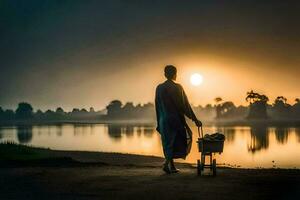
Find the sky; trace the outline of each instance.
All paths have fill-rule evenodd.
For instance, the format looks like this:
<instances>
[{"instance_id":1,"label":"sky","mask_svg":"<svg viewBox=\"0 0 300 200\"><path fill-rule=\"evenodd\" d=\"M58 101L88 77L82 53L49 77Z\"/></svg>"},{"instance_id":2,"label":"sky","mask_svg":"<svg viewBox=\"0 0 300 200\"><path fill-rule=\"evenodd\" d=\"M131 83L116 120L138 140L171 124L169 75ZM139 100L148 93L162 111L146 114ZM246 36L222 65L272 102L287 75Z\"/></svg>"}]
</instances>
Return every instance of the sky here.
<instances>
[{"instance_id":1,"label":"sky","mask_svg":"<svg viewBox=\"0 0 300 200\"><path fill-rule=\"evenodd\" d=\"M44 110L61 106L67 110L74 108L88 108L92 106L97 109L103 109L112 99L119 99L124 102L144 103L153 102L156 85L164 81L163 69L166 64L174 64L178 69L178 83L183 85L190 101L193 105L213 103L214 98L219 96L228 101L232 101L237 105L247 105L245 98L246 92L252 89L270 97L270 104L278 96L283 95L289 99L289 103L293 103L295 98L300 97L299 77L300 71L300 25L300 4L295 1L261 1L205 0L200 1L122 0L93 1L89 0L35 0L0 0L0 105L4 108L15 108L18 102L30 102L34 107ZM188 81L193 72L203 75L203 84L196 87Z\"/></svg>"}]
</instances>

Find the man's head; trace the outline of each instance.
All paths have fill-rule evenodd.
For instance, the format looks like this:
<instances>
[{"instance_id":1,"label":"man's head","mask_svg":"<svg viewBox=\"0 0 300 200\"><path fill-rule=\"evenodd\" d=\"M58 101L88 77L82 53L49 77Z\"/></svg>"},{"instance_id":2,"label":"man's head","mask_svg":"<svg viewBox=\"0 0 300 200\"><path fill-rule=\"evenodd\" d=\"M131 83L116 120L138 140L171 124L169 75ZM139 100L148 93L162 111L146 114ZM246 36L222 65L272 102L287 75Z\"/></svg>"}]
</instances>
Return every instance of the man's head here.
<instances>
[{"instance_id":1,"label":"man's head","mask_svg":"<svg viewBox=\"0 0 300 200\"><path fill-rule=\"evenodd\" d=\"M177 70L175 66L171 65L167 65L164 69L165 77L169 80L176 80L177 74Z\"/></svg>"}]
</instances>

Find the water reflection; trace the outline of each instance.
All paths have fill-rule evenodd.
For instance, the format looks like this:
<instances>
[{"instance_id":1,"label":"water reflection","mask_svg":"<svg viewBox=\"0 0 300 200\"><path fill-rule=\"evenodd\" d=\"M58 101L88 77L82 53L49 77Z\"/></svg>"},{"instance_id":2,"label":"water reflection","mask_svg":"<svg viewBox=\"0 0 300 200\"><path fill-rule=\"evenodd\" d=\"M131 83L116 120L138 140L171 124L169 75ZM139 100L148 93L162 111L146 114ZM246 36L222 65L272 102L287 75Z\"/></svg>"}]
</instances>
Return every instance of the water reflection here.
<instances>
[{"instance_id":1,"label":"water reflection","mask_svg":"<svg viewBox=\"0 0 300 200\"><path fill-rule=\"evenodd\" d=\"M92 134L92 129L93 131L92 125L85 125L79 124L81 125L75 125L74 128L74 136L83 136Z\"/></svg>"},{"instance_id":2,"label":"water reflection","mask_svg":"<svg viewBox=\"0 0 300 200\"><path fill-rule=\"evenodd\" d=\"M142 127L141 126L137 126L136 129L137 135L139 138L142 134Z\"/></svg>"},{"instance_id":3,"label":"water reflection","mask_svg":"<svg viewBox=\"0 0 300 200\"><path fill-rule=\"evenodd\" d=\"M252 153L254 153L261 150L266 149L268 148L269 144L269 134L268 130L266 126L261 125L259 126L255 126L251 127L250 131L250 135L251 139L250 144L248 144L248 151Z\"/></svg>"},{"instance_id":4,"label":"water reflection","mask_svg":"<svg viewBox=\"0 0 300 200\"><path fill-rule=\"evenodd\" d=\"M144 129L144 135L147 137L152 137L152 136L155 131L154 127L152 126L145 126Z\"/></svg>"},{"instance_id":5,"label":"water reflection","mask_svg":"<svg viewBox=\"0 0 300 200\"><path fill-rule=\"evenodd\" d=\"M62 136L62 125L56 125L56 135L58 136Z\"/></svg>"},{"instance_id":6,"label":"water reflection","mask_svg":"<svg viewBox=\"0 0 300 200\"><path fill-rule=\"evenodd\" d=\"M0 127L0 142L10 141L18 143L63 150L103 151L142 154L162 156L161 142L160 135L155 131L155 127L150 125L110 124L106 125L102 124L80 125L82 124L66 125L61 125L27 126L5 127ZM288 166L292 166L300 167L300 161L295 161L294 157L300 156L300 127L296 128L256 126L250 127L204 127L204 132L209 133L220 132L225 134L226 138L223 154L217 157L218 162L223 163L227 163L250 167L263 166L269 167L272 160L276 160L277 166L281 165ZM186 161L193 163L199 158L199 153L197 147L194 141L191 152ZM197 137L197 127L192 127L195 140Z\"/></svg>"},{"instance_id":7,"label":"water reflection","mask_svg":"<svg viewBox=\"0 0 300 200\"><path fill-rule=\"evenodd\" d=\"M300 142L300 128L295 128L295 132L298 139L299 144Z\"/></svg>"},{"instance_id":8,"label":"water reflection","mask_svg":"<svg viewBox=\"0 0 300 200\"><path fill-rule=\"evenodd\" d=\"M110 138L118 140L122 139L121 138L121 129L122 129L121 125L108 124L107 126L108 128L108 133L110 137Z\"/></svg>"},{"instance_id":9,"label":"water reflection","mask_svg":"<svg viewBox=\"0 0 300 200\"><path fill-rule=\"evenodd\" d=\"M222 132L222 130L218 130L218 132L223 133L224 133L225 137L227 142L230 143L234 142L236 131L236 129L234 128L225 128L225 130L224 128Z\"/></svg>"},{"instance_id":10,"label":"water reflection","mask_svg":"<svg viewBox=\"0 0 300 200\"><path fill-rule=\"evenodd\" d=\"M134 126L130 125L127 125L125 128L125 133L128 138L129 138L133 137L134 133Z\"/></svg>"},{"instance_id":11,"label":"water reflection","mask_svg":"<svg viewBox=\"0 0 300 200\"><path fill-rule=\"evenodd\" d=\"M282 144L286 144L288 140L289 130L288 128L281 127L277 127L276 129L275 127L275 132L276 140L280 143Z\"/></svg>"},{"instance_id":12,"label":"water reflection","mask_svg":"<svg viewBox=\"0 0 300 200\"><path fill-rule=\"evenodd\" d=\"M109 136L114 139L119 140L123 137L121 136L124 135L129 138L132 138L136 132L137 137L139 137L143 136L151 138L155 131L154 127L152 126L141 126L127 125L109 124L107 126Z\"/></svg>"},{"instance_id":13,"label":"water reflection","mask_svg":"<svg viewBox=\"0 0 300 200\"><path fill-rule=\"evenodd\" d=\"M30 143L33 137L32 131L33 127L31 126L18 126L17 129L17 134L18 142L22 144Z\"/></svg>"}]
</instances>

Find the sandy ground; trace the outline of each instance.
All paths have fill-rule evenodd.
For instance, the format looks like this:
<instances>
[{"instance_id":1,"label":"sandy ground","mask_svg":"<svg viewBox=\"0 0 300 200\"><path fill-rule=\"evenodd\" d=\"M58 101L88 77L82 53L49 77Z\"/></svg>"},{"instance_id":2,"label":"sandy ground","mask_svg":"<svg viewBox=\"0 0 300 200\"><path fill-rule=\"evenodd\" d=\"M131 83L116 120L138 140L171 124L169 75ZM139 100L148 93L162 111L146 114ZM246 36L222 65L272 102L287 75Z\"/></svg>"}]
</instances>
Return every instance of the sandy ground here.
<instances>
[{"instance_id":1,"label":"sandy ground","mask_svg":"<svg viewBox=\"0 0 300 200\"><path fill-rule=\"evenodd\" d=\"M207 175L199 177L196 174L196 167L186 164L177 164L181 171L177 174L165 175L161 169L162 158L121 154L54 151L53 155L70 157L77 161L80 161L81 165L42 166L32 166L4 167L0 168L0 199L219 199L300 199L300 170L268 169L240 169L218 168L218 176L212 177Z\"/></svg>"}]
</instances>

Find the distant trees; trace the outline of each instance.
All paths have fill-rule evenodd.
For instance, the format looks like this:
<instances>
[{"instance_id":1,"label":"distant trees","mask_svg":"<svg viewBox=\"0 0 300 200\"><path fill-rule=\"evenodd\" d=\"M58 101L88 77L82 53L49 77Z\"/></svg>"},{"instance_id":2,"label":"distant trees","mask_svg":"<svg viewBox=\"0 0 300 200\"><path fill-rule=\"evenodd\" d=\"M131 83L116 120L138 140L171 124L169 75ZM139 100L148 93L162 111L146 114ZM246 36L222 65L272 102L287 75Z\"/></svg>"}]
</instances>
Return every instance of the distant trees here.
<instances>
[{"instance_id":1,"label":"distant trees","mask_svg":"<svg viewBox=\"0 0 300 200\"><path fill-rule=\"evenodd\" d=\"M247 117L249 119L264 119L268 118L267 111L267 103L269 100L269 98L265 95L253 92L253 90L249 91L251 92L247 92L246 101L249 102L250 102L249 109L249 113Z\"/></svg>"},{"instance_id":2,"label":"distant trees","mask_svg":"<svg viewBox=\"0 0 300 200\"><path fill-rule=\"evenodd\" d=\"M94 113L95 111L93 107L90 107L89 111L90 113Z\"/></svg>"},{"instance_id":3,"label":"distant trees","mask_svg":"<svg viewBox=\"0 0 300 200\"><path fill-rule=\"evenodd\" d=\"M4 109L0 106L0 122L19 120L27 120L29 119L39 121L56 121L89 120L108 120L123 119L121 120L132 119L138 120L140 119L155 120L155 108L153 103L140 104L134 105L133 102L127 102L123 104L120 100L113 100L106 106L106 110L96 111L91 106L88 110L84 108L73 108L71 112L67 112L61 107L56 108L54 111L49 109L44 112L38 109L35 113L31 104L23 102L18 104L18 108L14 111L10 109ZM207 120L207 121L216 119L221 120L223 119L238 120L246 118L249 119L264 119L269 118L269 119L292 120L300 120L300 99L296 97L294 105L288 104L288 100L283 96L278 96L272 104L268 104L269 98L264 95L251 91L247 93L246 99L249 103L249 106L235 106L233 102L229 101L224 101L220 96L214 99L215 105L208 104L204 107L200 105L193 107L195 114L202 120Z\"/></svg>"},{"instance_id":4,"label":"distant trees","mask_svg":"<svg viewBox=\"0 0 300 200\"><path fill-rule=\"evenodd\" d=\"M0 120L4 119L4 109L3 111L2 107L0 107Z\"/></svg>"},{"instance_id":5,"label":"distant trees","mask_svg":"<svg viewBox=\"0 0 300 200\"><path fill-rule=\"evenodd\" d=\"M224 117L228 116L230 117L232 113L233 113L235 108L236 108L233 102L229 101L223 103L217 107L219 111L219 117L222 117L220 116Z\"/></svg>"},{"instance_id":6,"label":"distant trees","mask_svg":"<svg viewBox=\"0 0 300 200\"><path fill-rule=\"evenodd\" d=\"M8 109L4 111L4 116L2 117L6 120L14 120L15 118L15 114L13 110L9 109Z\"/></svg>"},{"instance_id":7,"label":"distant trees","mask_svg":"<svg viewBox=\"0 0 300 200\"><path fill-rule=\"evenodd\" d=\"M273 110L272 116L273 114L275 118L285 118L289 117L290 113L291 105L287 104L287 98L286 98L283 96L278 96L275 100L273 105L273 109L272 112Z\"/></svg>"},{"instance_id":8,"label":"distant trees","mask_svg":"<svg viewBox=\"0 0 300 200\"><path fill-rule=\"evenodd\" d=\"M126 117L130 118L134 117L136 111L135 107L132 102L128 102L123 106L122 111L122 113L119 113L127 116L123 116L121 117Z\"/></svg>"},{"instance_id":9,"label":"distant trees","mask_svg":"<svg viewBox=\"0 0 300 200\"><path fill-rule=\"evenodd\" d=\"M220 97L215 98L214 100L216 103L215 105L216 119L238 119L236 118L242 119L246 117L248 119L268 119L266 118L275 119L296 120L300 119L300 99L298 98L295 99L295 104L291 105L287 103L287 99L283 96L279 96L275 99L273 104L268 104L269 99L266 95L257 93L252 90L249 92L247 92L246 101L250 103L248 107L240 106L236 107L233 103L229 101L223 102L222 98Z\"/></svg>"},{"instance_id":10,"label":"distant trees","mask_svg":"<svg viewBox=\"0 0 300 200\"><path fill-rule=\"evenodd\" d=\"M248 110L247 107L242 106L236 107L233 102L229 101L224 101L226 102L220 103L215 105L216 113L216 119L243 119L246 115Z\"/></svg>"},{"instance_id":11,"label":"distant trees","mask_svg":"<svg viewBox=\"0 0 300 200\"><path fill-rule=\"evenodd\" d=\"M154 104L150 103L145 104L143 105L139 104L135 106L132 102L128 102L123 106L122 102L119 100L112 100L106 108L107 110L107 118L116 119L154 119L155 117L155 111Z\"/></svg>"},{"instance_id":12,"label":"distant trees","mask_svg":"<svg viewBox=\"0 0 300 200\"><path fill-rule=\"evenodd\" d=\"M16 118L19 119L31 119L33 116L33 110L32 106L28 103L24 102L18 104L18 108L16 110Z\"/></svg>"},{"instance_id":13,"label":"distant trees","mask_svg":"<svg viewBox=\"0 0 300 200\"><path fill-rule=\"evenodd\" d=\"M217 120L219 118L221 118L222 112L222 105L220 105L220 102L222 102L222 98L220 97L216 97L214 100L216 104L215 103L216 111L216 116Z\"/></svg>"},{"instance_id":14,"label":"distant trees","mask_svg":"<svg viewBox=\"0 0 300 200\"><path fill-rule=\"evenodd\" d=\"M39 109L38 109L35 114L35 118L37 119L41 119L42 118L44 113Z\"/></svg>"},{"instance_id":15,"label":"distant trees","mask_svg":"<svg viewBox=\"0 0 300 200\"><path fill-rule=\"evenodd\" d=\"M216 117L216 106L210 105L212 104L207 104L207 105L203 107L204 106L199 105L195 107L193 105L193 110L195 114L199 119L204 120L214 120Z\"/></svg>"},{"instance_id":16,"label":"distant trees","mask_svg":"<svg viewBox=\"0 0 300 200\"><path fill-rule=\"evenodd\" d=\"M216 119L235 119L237 118L242 119L245 117L248 119L265 119L269 118L269 119L292 120L300 120L300 99L298 98L295 99L295 104L291 105L287 103L287 98L283 96L279 96L275 99L273 104L268 104L269 98L265 95L257 93L252 90L249 92L247 92L246 101L250 102L249 103L249 107L240 106L236 108L232 102L226 102L220 103L223 101L221 97L215 98L215 105Z\"/></svg>"},{"instance_id":17,"label":"distant trees","mask_svg":"<svg viewBox=\"0 0 300 200\"><path fill-rule=\"evenodd\" d=\"M73 108L72 111L73 114L76 114L80 113L80 110L77 108Z\"/></svg>"},{"instance_id":18,"label":"distant trees","mask_svg":"<svg viewBox=\"0 0 300 200\"><path fill-rule=\"evenodd\" d=\"M10 110L11 109L3 110L1 106L0 109L0 123L2 122L6 122L10 121L12 122L15 120L21 121L28 120L42 121L49 122L47 121L52 121L79 120L95 120L100 119L103 115L102 111L95 111L94 109L90 109L91 111L92 112L88 112L85 108L81 109L75 108L70 112L65 112L63 108L59 107L55 109L55 111L49 109L44 112L43 111L39 109L35 112L34 113L33 108L29 103L25 103L23 102L18 104L16 111Z\"/></svg>"},{"instance_id":19,"label":"distant trees","mask_svg":"<svg viewBox=\"0 0 300 200\"><path fill-rule=\"evenodd\" d=\"M298 98L296 98L295 101L295 103L292 107L292 117L295 118L300 119L300 99Z\"/></svg>"},{"instance_id":20,"label":"distant trees","mask_svg":"<svg viewBox=\"0 0 300 200\"><path fill-rule=\"evenodd\" d=\"M112 100L106 108L107 110L107 115L114 118L114 117L118 117L118 113L119 115L121 110L122 104L122 102L118 100L113 100L113 102Z\"/></svg>"},{"instance_id":21,"label":"distant trees","mask_svg":"<svg viewBox=\"0 0 300 200\"><path fill-rule=\"evenodd\" d=\"M63 115L65 113L63 109L60 107L58 107L55 112L60 115Z\"/></svg>"},{"instance_id":22,"label":"distant trees","mask_svg":"<svg viewBox=\"0 0 300 200\"><path fill-rule=\"evenodd\" d=\"M88 111L84 108L83 107L80 111L80 113L88 113Z\"/></svg>"}]
</instances>

